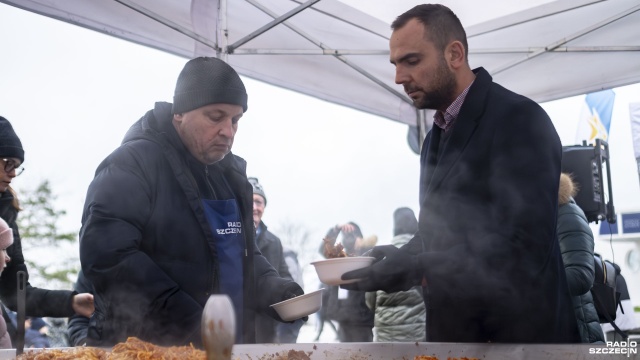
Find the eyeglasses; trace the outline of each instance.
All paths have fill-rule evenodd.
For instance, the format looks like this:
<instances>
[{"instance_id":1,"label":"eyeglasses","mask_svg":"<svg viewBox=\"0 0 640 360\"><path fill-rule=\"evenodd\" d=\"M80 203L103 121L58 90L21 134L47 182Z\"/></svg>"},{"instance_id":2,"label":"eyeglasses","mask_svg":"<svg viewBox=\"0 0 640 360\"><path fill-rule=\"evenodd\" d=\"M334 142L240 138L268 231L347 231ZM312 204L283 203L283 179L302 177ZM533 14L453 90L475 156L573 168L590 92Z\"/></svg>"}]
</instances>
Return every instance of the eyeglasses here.
<instances>
[{"instance_id":1,"label":"eyeglasses","mask_svg":"<svg viewBox=\"0 0 640 360\"><path fill-rule=\"evenodd\" d=\"M4 161L5 165L4 164L4 169L6 173L10 173L11 171L15 170L15 176L19 176L25 169L24 168L19 166L21 164L16 164L16 162L11 159L9 159L3 158L2 161Z\"/></svg>"}]
</instances>

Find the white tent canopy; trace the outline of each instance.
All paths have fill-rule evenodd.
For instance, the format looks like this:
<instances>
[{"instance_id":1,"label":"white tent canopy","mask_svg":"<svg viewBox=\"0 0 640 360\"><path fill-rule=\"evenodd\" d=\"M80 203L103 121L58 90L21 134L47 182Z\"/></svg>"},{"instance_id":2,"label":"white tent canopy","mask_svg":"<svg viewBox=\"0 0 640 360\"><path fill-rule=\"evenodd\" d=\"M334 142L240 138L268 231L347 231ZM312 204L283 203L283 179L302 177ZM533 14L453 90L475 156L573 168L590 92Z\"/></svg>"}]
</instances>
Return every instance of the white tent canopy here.
<instances>
[{"instance_id":1,"label":"white tent canopy","mask_svg":"<svg viewBox=\"0 0 640 360\"><path fill-rule=\"evenodd\" d=\"M369 1L344 1L358 5L358 9L334 0L113 0L0 0L11 5L187 58L206 55L223 57L242 75L414 126L420 118L400 86L394 84L394 71L388 60L389 24L364 12ZM471 67L483 66L504 86L540 102L640 82L640 5L637 0L531 0L528 6L522 5L510 14L468 27ZM443 1L455 11L463 5L465 11L486 13L503 1ZM406 5L398 13L410 8L415 1L395 1L393 6Z\"/></svg>"}]
</instances>

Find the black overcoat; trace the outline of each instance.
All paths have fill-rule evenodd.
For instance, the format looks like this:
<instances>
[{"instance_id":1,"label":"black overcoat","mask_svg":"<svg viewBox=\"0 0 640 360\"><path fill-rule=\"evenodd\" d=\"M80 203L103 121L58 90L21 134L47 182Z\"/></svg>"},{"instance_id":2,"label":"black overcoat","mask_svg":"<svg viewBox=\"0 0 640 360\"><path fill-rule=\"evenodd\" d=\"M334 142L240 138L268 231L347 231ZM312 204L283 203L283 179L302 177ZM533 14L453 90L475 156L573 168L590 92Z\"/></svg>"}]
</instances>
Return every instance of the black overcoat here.
<instances>
[{"instance_id":1,"label":"black overcoat","mask_svg":"<svg viewBox=\"0 0 640 360\"><path fill-rule=\"evenodd\" d=\"M562 148L559 138L549 117L538 104L495 83L483 68L475 69L476 78L471 86L446 144L440 149L441 129L436 126L428 133L422 148L421 161L419 232L402 250L419 254L420 267L424 275L428 341L539 343L557 343L580 342L556 236L556 220Z\"/></svg>"}]
</instances>

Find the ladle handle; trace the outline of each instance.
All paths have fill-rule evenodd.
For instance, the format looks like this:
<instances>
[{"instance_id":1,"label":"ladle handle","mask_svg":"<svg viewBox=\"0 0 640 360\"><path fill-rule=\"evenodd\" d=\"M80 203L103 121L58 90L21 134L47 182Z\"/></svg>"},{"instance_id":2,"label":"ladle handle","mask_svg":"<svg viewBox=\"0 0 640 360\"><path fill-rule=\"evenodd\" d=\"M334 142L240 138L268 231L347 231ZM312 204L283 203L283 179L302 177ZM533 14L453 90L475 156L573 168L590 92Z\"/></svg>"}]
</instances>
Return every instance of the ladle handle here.
<instances>
[{"instance_id":1,"label":"ladle handle","mask_svg":"<svg viewBox=\"0 0 640 360\"><path fill-rule=\"evenodd\" d=\"M203 343L206 351L207 360L231 360L233 345L234 347L236 329L234 308L230 298L226 295L211 295L206 304L203 312L201 330Z\"/></svg>"},{"instance_id":2,"label":"ladle handle","mask_svg":"<svg viewBox=\"0 0 640 360\"><path fill-rule=\"evenodd\" d=\"M20 355L23 353L25 344L25 331L26 309L26 290L27 276L25 271L17 271L17 322L16 345L16 355Z\"/></svg>"}]
</instances>

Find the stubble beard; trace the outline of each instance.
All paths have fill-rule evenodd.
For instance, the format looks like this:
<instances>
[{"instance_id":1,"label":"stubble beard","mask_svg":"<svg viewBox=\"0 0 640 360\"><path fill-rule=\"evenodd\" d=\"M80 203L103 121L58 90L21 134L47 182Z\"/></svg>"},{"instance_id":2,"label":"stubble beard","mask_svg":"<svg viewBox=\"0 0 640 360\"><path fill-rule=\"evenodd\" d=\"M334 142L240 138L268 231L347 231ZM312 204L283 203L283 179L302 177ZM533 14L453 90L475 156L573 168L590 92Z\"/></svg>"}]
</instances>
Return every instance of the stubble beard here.
<instances>
[{"instance_id":1,"label":"stubble beard","mask_svg":"<svg viewBox=\"0 0 640 360\"><path fill-rule=\"evenodd\" d=\"M430 90L423 90L423 96L414 100L414 106L419 109L427 109L440 110L444 111L454 100L456 85L456 80L454 75L448 68L444 62L442 58L433 79Z\"/></svg>"}]
</instances>

